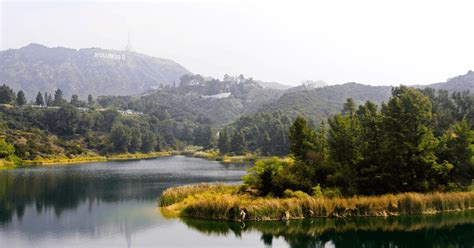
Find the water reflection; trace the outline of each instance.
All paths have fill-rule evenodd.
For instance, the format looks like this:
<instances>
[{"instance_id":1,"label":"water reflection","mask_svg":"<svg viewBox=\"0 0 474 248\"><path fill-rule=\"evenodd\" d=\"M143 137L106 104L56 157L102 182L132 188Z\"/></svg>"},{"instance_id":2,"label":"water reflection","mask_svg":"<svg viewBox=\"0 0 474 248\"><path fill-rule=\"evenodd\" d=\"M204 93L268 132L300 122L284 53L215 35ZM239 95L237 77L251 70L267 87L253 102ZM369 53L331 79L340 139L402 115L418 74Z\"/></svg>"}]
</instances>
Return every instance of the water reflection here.
<instances>
[{"instance_id":1,"label":"water reflection","mask_svg":"<svg viewBox=\"0 0 474 248\"><path fill-rule=\"evenodd\" d=\"M230 236L241 237L246 233L257 232L261 234L261 241L266 246L271 247L275 238L282 238L288 243L289 247L301 248L310 247L438 247L474 247L474 210L465 212L457 212L425 216L407 216L383 218L322 219L283 222L279 221L265 222L248 222L244 223L232 222L221 222L182 218L182 222L192 229L209 236Z\"/></svg>"},{"instance_id":2,"label":"water reflection","mask_svg":"<svg viewBox=\"0 0 474 248\"><path fill-rule=\"evenodd\" d=\"M46 235L61 237L77 233L92 239L118 233L124 234L128 241L131 234L154 226L166 225L157 208L157 200L163 190L173 185L203 182L223 181L232 182L238 181L245 172L246 165L225 165L200 159L181 157L174 157L154 160L101 163L65 166L30 168L0 171L0 239L3 233L20 233L30 239L41 239Z\"/></svg>"}]
</instances>

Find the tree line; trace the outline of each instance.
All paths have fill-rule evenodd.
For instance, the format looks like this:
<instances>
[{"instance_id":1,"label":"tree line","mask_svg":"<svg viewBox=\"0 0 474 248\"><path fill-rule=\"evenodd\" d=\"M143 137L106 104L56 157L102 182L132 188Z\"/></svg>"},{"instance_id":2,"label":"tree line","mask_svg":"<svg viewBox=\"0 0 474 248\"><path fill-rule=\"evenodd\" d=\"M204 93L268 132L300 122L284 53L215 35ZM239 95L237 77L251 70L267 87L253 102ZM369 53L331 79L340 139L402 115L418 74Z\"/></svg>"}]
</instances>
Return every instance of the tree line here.
<instances>
[{"instance_id":1,"label":"tree line","mask_svg":"<svg viewBox=\"0 0 474 248\"><path fill-rule=\"evenodd\" d=\"M349 98L340 113L328 119L327 124L323 123L317 128L312 128L304 117L298 117L289 129L290 151L295 160L282 161L277 159L257 163L245 180L248 185L255 188L263 195L270 194L281 196L286 189L299 190L309 193L314 193L322 188L334 190L346 195L363 194L378 194L400 192L418 192L464 190L472 186L474 175L474 98L467 92L449 95L446 91L420 90L402 86L393 89L391 98L380 106L368 101L359 107Z\"/></svg>"},{"instance_id":2,"label":"tree line","mask_svg":"<svg viewBox=\"0 0 474 248\"><path fill-rule=\"evenodd\" d=\"M3 84L0 88L0 104L7 104L1 107L0 116L0 136L6 145L2 149L6 155L0 158L8 157L12 159L10 147L15 155L23 159L32 159L51 156L58 154L68 156L86 154L92 151L101 154L136 152L148 153L165 149L181 149L188 145L198 145L208 149L215 147L215 129L211 124L210 120L200 116L195 123L179 120L170 116L166 109L158 109L149 114L122 114L114 109L104 109L100 102L89 96L87 102L79 99L77 95L72 95L71 100L66 101L60 88L52 94L38 92L36 99L28 104L21 90L16 93L9 87ZM33 105L44 106L54 106L51 108L37 108Z\"/></svg>"},{"instance_id":3,"label":"tree line","mask_svg":"<svg viewBox=\"0 0 474 248\"><path fill-rule=\"evenodd\" d=\"M9 104L19 106L24 106L28 102L22 89L16 93L8 86L4 84L0 88L0 104ZM41 91L38 92L35 100L30 103L41 106L61 106L67 102L63 95L62 89L58 89L52 94L47 92L41 93ZM92 95L88 95L87 101L80 100L77 94L73 94L70 99L69 103L77 107L91 107L95 105L95 100Z\"/></svg>"}]
</instances>

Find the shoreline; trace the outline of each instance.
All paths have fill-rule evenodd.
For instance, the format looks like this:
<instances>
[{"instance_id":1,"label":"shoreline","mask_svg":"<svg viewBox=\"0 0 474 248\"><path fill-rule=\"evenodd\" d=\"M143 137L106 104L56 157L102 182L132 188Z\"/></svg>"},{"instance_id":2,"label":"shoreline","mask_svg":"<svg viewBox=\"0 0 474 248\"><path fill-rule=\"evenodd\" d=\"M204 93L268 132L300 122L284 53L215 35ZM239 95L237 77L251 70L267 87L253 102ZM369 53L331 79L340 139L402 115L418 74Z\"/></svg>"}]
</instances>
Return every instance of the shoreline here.
<instances>
[{"instance_id":1,"label":"shoreline","mask_svg":"<svg viewBox=\"0 0 474 248\"><path fill-rule=\"evenodd\" d=\"M35 166L61 165L62 164L66 165L73 164L93 163L98 162L121 161L134 160L149 159L172 156L172 152L165 151L163 152L156 152L144 154L145 153L135 153L115 154L104 156L88 156L69 158L57 158L47 159L25 160L22 162L25 163L21 166L11 167L14 168Z\"/></svg>"},{"instance_id":2,"label":"shoreline","mask_svg":"<svg viewBox=\"0 0 474 248\"><path fill-rule=\"evenodd\" d=\"M211 161L217 161L223 163L253 163L258 160L261 159L270 158L267 156L261 156L256 154L250 153L249 153L242 155L222 155L215 151L211 150L208 150L204 151L180 151L176 153L185 156L205 159Z\"/></svg>"},{"instance_id":3,"label":"shoreline","mask_svg":"<svg viewBox=\"0 0 474 248\"><path fill-rule=\"evenodd\" d=\"M101 162L134 160L151 159L162 157L167 157L180 155L188 157L204 159L210 161L216 161L222 163L252 163L258 159L262 158L262 157L255 155L227 156L229 155L220 156L203 156L198 152L192 152L192 153L181 151L163 151L161 152L154 152L145 154L143 153L135 153L113 154L104 156L96 155L72 157L73 158L61 157L44 159L24 160L22 165L15 165L11 162L3 161L0 164L0 169L12 169L24 167L44 166L81 164Z\"/></svg>"},{"instance_id":4,"label":"shoreline","mask_svg":"<svg viewBox=\"0 0 474 248\"><path fill-rule=\"evenodd\" d=\"M167 217L181 217L211 220L236 221L259 221L296 220L316 218L334 218L367 217L380 217L414 215L429 215L447 212L460 212L474 209L474 192L424 193L408 193L390 194L375 196L356 196L340 198L316 197L305 195L299 195L286 198L258 197L240 191L240 186L236 186L221 184L199 184L170 188L164 191L159 202L161 212Z\"/></svg>"}]
</instances>

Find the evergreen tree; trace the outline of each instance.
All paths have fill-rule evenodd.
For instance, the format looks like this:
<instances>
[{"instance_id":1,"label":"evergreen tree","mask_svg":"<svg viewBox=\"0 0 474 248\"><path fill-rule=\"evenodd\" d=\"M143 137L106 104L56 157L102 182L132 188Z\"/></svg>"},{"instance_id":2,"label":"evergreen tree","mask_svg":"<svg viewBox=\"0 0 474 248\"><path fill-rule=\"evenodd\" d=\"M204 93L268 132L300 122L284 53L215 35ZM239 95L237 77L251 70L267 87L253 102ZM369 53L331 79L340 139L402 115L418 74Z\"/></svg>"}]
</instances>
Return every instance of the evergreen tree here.
<instances>
[{"instance_id":1,"label":"evergreen tree","mask_svg":"<svg viewBox=\"0 0 474 248\"><path fill-rule=\"evenodd\" d=\"M385 184L383 188L385 192L413 191L422 192L429 190L434 185L430 185L429 177L444 167L436 162L435 148L437 147L438 142L429 126L432 120L432 105L428 98L418 90L402 86L393 89L392 96L386 105L382 105L382 127L384 131L384 141L381 154L384 162L381 176L382 180Z\"/></svg>"},{"instance_id":2,"label":"evergreen tree","mask_svg":"<svg viewBox=\"0 0 474 248\"><path fill-rule=\"evenodd\" d=\"M313 130L309 127L306 119L300 116L296 118L293 124L290 128L289 134L290 144L290 152L294 155L297 160L305 161L307 155L310 150L314 149L314 134Z\"/></svg>"},{"instance_id":3,"label":"evergreen tree","mask_svg":"<svg viewBox=\"0 0 474 248\"><path fill-rule=\"evenodd\" d=\"M44 100L45 106L52 106L53 104L53 102L51 94L48 94L46 91L44 94Z\"/></svg>"},{"instance_id":4,"label":"evergreen tree","mask_svg":"<svg viewBox=\"0 0 474 248\"><path fill-rule=\"evenodd\" d=\"M243 154L245 150L245 140L244 135L242 131L235 131L231 139L231 143L230 147L231 152L238 155Z\"/></svg>"},{"instance_id":5,"label":"evergreen tree","mask_svg":"<svg viewBox=\"0 0 474 248\"><path fill-rule=\"evenodd\" d=\"M39 91L36 97L36 99L35 104L38 105L42 106L45 105L42 93Z\"/></svg>"},{"instance_id":6,"label":"evergreen tree","mask_svg":"<svg viewBox=\"0 0 474 248\"><path fill-rule=\"evenodd\" d=\"M70 105L63 105L58 109L51 112L46 112L50 114L45 116L45 123L49 123L51 130L60 135L66 136L69 135L75 135L80 123L81 117L80 112L75 108Z\"/></svg>"},{"instance_id":7,"label":"evergreen tree","mask_svg":"<svg viewBox=\"0 0 474 248\"><path fill-rule=\"evenodd\" d=\"M74 94L71 96L71 99L70 103L75 106L77 107L81 104L80 103L78 95Z\"/></svg>"},{"instance_id":8,"label":"evergreen tree","mask_svg":"<svg viewBox=\"0 0 474 248\"><path fill-rule=\"evenodd\" d=\"M206 149L210 148L212 143L212 131L210 125L200 125L195 129L193 134L194 138L194 142L196 145L204 147Z\"/></svg>"},{"instance_id":9,"label":"evergreen tree","mask_svg":"<svg viewBox=\"0 0 474 248\"><path fill-rule=\"evenodd\" d=\"M359 152L358 147L356 142L358 138L359 126L356 119L349 116L344 116L340 114L336 114L333 118L329 119L329 141L330 153L331 157L334 161L338 162L343 165L353 165L359 158Z\"/></svg>"},{"instance_id":10,"label":"evergreen tree","mask_svg":"<svg viewBox=\"0 0 474 248\"><path fill-rule=\"evenodd\" d=\"M22 106L27 103L24 92L21 90L19 90L17 94L16 101L17 105L21 107Z\"/></svg>"},{"instance_id":11,"label":"evergreen tree","mask_svg":"<svg viewBox=\"0 0 474 248\"><path fill-rule=\"evenodd\" d=\"M8 86L4 84L1 86L0 87L0 104L13 104L15 101L15 95L13 90Z\"/></svg>"},{"instance_id":12,"label":"evergreen tree","mask_svg":"<svg viewBox=\"0 0 474 248\"><path fill-rule=\"evenodd\" d=\"M229 139L227 131L227 128L225 128L219 133L218 144L218 148L221 154L225 154L229 152Z\"/></svg>"},{"instance_id":13,"label":"evergreen tree","mask_svg":"<svg viewBox=\"0 0 474 248\"><path fill-rule=\"evenodd\" d=\"M348 98L344 104L343 106L342 115L346 115L351 116L355 113L356 107L355 103L352 98Z\"/></svg>"},{"instance_id":14,"label":"evergreen tree","mask_svg":"<svg viewBox=\"0 0 474 248\"><path fill-rule=\"evenodd\" d=\"M45 101L46 101L48 106L53 106L54 104L54 102L51 94L48 94L47 100L46 98Z\"/></svg>"},{"instance_id":15,"label":"evergreen tree","mask_svg":"<svg viewBox=\"0 0 474 248\"><path fill-rule=\"evenodd\" d=\"M142 136L140 130L137 128L132 128L131 131L131 135L132 135L129 148L128 150L133 153L136 152L137 152L141 149L142 145Z\"/></svg>"},{"instance_id":16,"label":"evergreen tree","mask_svg":"<svg viewBox=\"0 0 474 248\"><path fill-rule=\"evenodd\" d=\"M53 105L55 106L59 106L63 105L65 101L64 100L62 91L59 89L58 88L55 92Z\"/></svg>"},{"instance_id":17,"label":"evergreen tree","mask_svg":"<svg viewBox=\"0 0 474 248\"><path fill-rule=\"evenodd\" d=\"M440 144L439 159L441 161L448 161L452 164L453 168L449 173L449 181L441 182L439 183L447 183L451 182L455 184L459 187L465 188L471 184L474 177L474 130L471 129L467 121L462 121L455 124L449 129L445 133L441 138Z\"/></svg>"},{"instance_id":18,"label":"evergreen tree","mask_svg":"<svg viewBox=\"0 0 474 248\"><path fill-rule=\"evenodd\" d=\"M380 174L382 173L382 164L386 162L382 160L380 155L383 139L383 133L381 127L381 116L379 111L377 105L369 101L359 107L356 113L360 126L359 138L356 141L356 145L360 153L360 159L356 161L355 168L357 172L356 179L360 193L367 194L372 194L383 193L381 185L383 184Z\"/></svg>"},{"instance_id":19,"label":"evergreen tree","mask_svg":"<svg viewBox=\"0 0 474 248\"><path fill-rule=\"evenodd\" d=\"M93 106L94 105L94 101L93 96L89 94L88 97L87 102L89 107Z\"/></svg>"},{"instance_id":20,"label":"evergreen tree","mask_svg":"<svg viewBox=\"0 0 474 248\"><path fill-rule=\"evenodd\" d=\"M155 151L155 147L157 146L157 142L156 135L152 132L149 130L147 129L143 131L142 140L142 144L141 151L145 153L147 153Z\"/></svg>"}]
</instances>

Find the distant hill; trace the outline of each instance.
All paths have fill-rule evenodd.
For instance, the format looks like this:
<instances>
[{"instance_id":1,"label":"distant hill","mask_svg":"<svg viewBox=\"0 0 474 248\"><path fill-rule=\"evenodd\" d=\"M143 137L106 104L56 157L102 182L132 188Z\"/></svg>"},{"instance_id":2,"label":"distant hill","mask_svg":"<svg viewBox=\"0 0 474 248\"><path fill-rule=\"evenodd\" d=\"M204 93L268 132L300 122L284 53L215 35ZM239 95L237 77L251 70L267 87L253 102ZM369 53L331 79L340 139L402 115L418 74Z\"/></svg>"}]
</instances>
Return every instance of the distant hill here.
<instances>
[{"instance_id":1,"label":"distant hill","mask_svg":"<svg viewBox=\"0 0 474 248\"><path fill-rule=\"evenodd\" d=\"M316 81L306 80L308 81L303 81L300 85L287 89L287 92L293 92L305 90L310 90L327 86L328 84L322 80Z\"/></svg>"},{"instance_id":2,"label":"distant hill","mask_svg":"<svg viewBox=\"0 0 474 248\"><path fill-rule=\"evenodd\" d=\"M343 104L348 97L353 98L357 105L369 100L378 104L388 99L391 94L392 86L372 86L355 83L346 83L346 84L327 86L312 89L304 86L299 86L289 89L276 101L263 105L258 112L267 112L280 111L292 117L296 117L298 115L302 115L317 123L338 112L342 109ZM438 90L447 90L450 92L457 92L469 90L471 94L474 93L474 72L470 70L467 74L448 79L446 82L420 86L419 84L413 87L424 88L429 87Z\"/></svg>"},{"instance_id":3,"label":"distant hill","mask_svg":"<svg viewBox=\"0 0 474 248\"><path fill-rule=\"evenodd\" d=\"M287 85L276 82L270 82L256 81L264 88L270 89L285 90L291 88L293 87L288 85Z\"/></svg>"},{"instance_id":4,"label":"distant hill","mask_svg":"<svg viewBox=\"0 0 474 248\"><path fill-rule=\"evenodd\" d=\"M19 49L11 49L0 52L0 83L9 85L15 90L23 89L28 99L33 99L39 91L53 92L57 88L61 89L66 97L76 93L83 98L90 94L95 96L102 95L129 95L142 93L147 90L157 88L161 85L170 85L174 82L178 83L181 76L190 73L187 69L172 60L157 58L142 54L131 52L90 48L78 50L60 47L52 48L37 44L31 44Z\"/></svg>"},{"instance_id":5,"label":"distant hill","mask_svg":"<svg viewBox=\"0 0 474 248\"><path fill-rule=\"evenodd\" d=\"M464 75L462 75L451 78L447 80L447 82L431 84L427 86L438 90L439 89L447 90L451 92L456 92L468 90L472 93L474 93L474 71L469 71ZM420 86L418 87L422 87L424 86Z\"/></svg>"},{"instance_id":6,"label":"distant hill","mask_svg":"<svg viewBox=\"0 0 474 248\"><path fill-rule=\"evenodd\" d=\"M263 106L258 112L267 112L280 111L287 114L291 117L295 117L298 115L302 115L316 122L323 120L341 110L343 104L347 98L353 98L356 103L360 104L368 100L379 103L389 98L391 91L391 86L372 86L354 83L345 83L347 84L328 86L314 89L290 91L284 94L277 100Z\"/></svg>"},{"instance_id":7,"label":"distant hill","mask_svg":"<svg viewBox=\"0 0 474 248\"><path fill-rule=\"evenodd\" d=\"M120 97L112 96L103 96L98 98L98 102L105 107L113 107L121 109L131 109L146 113L149 113L164 119L169 117L180 122L191 124L196 123L204 124L209 123L219 126L231 123L243 115L250 115L256 113L262 105L276 101L284 92L280 90L263 88L259 83L250 78L244 78L243 75L239 78L229 77L222 81L217 79L196 75L184 75L176 87L165 87L161 89L151 90L139 96L124 96Z\"/></svg>"}]
</instances>

